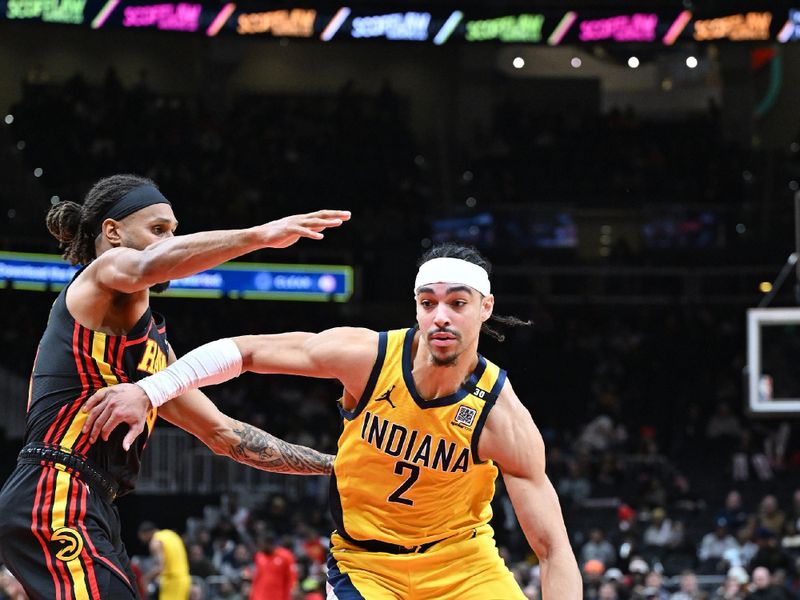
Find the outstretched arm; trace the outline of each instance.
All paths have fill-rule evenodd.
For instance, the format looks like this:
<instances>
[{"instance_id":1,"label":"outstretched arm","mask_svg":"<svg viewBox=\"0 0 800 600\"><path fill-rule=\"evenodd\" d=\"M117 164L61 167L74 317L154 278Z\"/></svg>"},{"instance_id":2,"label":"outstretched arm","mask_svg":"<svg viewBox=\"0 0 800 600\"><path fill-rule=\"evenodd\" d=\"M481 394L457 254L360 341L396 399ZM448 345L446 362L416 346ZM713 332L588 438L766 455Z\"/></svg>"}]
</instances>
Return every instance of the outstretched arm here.
<instances>
[{"instance_id":1,"label":"outstretched arm","mask_svg":"<svg viewBox=\"0 0 800 600\"><path fill-rule=\"evenodd\" d=\"M182 395L160 409L158 415L197 437L215 453L264 471L303 475L313 475L330 474L335 457L306 447L289 443L251 425L231 418L220 411L206 395L197 390L192 390Z\"/></svg>"},{"instance_id":2,"label":"outstretched arm","mask_svg":"<svg viewBox=\"0 0 800 600\"><path fill-rule=\"evenodd\" d=\"M134 384L121 384L99 390L84 405L82 410L89 413L82 432L91 432L90 439L92 443L100 436L105 440L118 425L125 423L129 425L129 430L123 441L123 447L126 451L143 429L146 415L151 406L161 406L171 399L203 386L216 384L234 378L244 371L301 375L313 377L339 379L352 396L359 397L365 387L371 370L377 356L378 334L371 330L356 328L335 328L316 334L301 332L270 335L245 336L237 338L218 340L197 348L178 361L170 348L170 365L165 369Z\"/></svg>"},{"instance_id":3,"label":"outstretched arm","mask_svg":"<svg viewBox=\"0 0 800 600\"><path fill-rule=\"evenodd\" d=\"M153 244L142 250L123 247L115 248L101 254L86 270L86 276L102 288L124 293L131 293L147 289L155 284L192 275L252 251L263 248L283 248L293 244L301 238L322 239L322 230L340 225L351 217L348 211L322 210L316 212L291 216L247 229L202 232L181 236L169 237Z\"/></svg>"},{"instance_id":4,"label":"outstretched arm","mask_svg":"<svg viewBox=\"0 0 800 600\"><path fill-rule=\"evenodd\" d=\"M489 414L479 442L479 455L482 460L492 459L500 469L515 512L530 545L540 560L542 577L542 594L544 600L579 600L583 597L581 576L570 544L557 495L545 471L545 453L543 440L529 413L521 403L507 381L495 406Z\"/></svg>"}]
</instances>

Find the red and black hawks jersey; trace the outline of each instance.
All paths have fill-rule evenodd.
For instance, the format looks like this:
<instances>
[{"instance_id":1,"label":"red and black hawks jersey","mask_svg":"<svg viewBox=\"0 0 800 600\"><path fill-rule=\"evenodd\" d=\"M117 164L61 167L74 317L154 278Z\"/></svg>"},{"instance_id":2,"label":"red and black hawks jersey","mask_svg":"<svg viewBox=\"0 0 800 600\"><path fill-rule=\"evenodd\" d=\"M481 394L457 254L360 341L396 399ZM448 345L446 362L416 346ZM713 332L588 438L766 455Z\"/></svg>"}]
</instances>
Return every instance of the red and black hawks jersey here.
<instances>
[{"instance_id":1,"label":"red and black hawks jersey","mask_svg":"<svg viewBox=\"0 0 800 600\"><path fill-rule=\"evenodd\" d=\"M120 484L119 496L133 489L140 467L140 458L156 418L156 409L149 412L145 430L127 452L122 449L122 442L128 426L117 427L105 442L100 438L92 445L87 436L80 431L88 415L79 408L97 389L118 383L133 382L164 368L167 364L168 348L164 318L148 309L127 335L115 336L88 329L75 321L66 306L66 286L52 306L47 325L39 345L31 379L28 403L25 443L37 442L60 447L64 451L90 459Z\"/></svg>"},{"instance_id":2,"label":"red and black hawks jersey","mask_svg":"<svg viewBox=\"0 0 800 600\"><path fill-rule=\"evenodd\" d=\"M419 396L412 374L414 329L380 332L378 356L365 391L352 413L341 409L344 419L331 485L331 511L339 533L350 541L375 541L412 547L453 536L489 523L492 515L490 503L498 470L491 460L482 460L478 455L479 437L488 415L506 380L505 371L479 355L477 367L460 389L447 397L425 400Z\"/></svg>"}]
</instances>

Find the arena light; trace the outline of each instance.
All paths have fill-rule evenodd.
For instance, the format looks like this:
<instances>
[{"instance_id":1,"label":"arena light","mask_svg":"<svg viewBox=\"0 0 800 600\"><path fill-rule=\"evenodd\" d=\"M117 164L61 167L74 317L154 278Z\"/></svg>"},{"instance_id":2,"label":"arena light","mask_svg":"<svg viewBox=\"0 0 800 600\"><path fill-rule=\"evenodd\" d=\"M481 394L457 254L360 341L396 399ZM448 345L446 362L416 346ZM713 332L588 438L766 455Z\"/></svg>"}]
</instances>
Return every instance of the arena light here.
<instances>
[{"instance_id":1,"label":"arena light","mask_svg":"<svg viewBox=\"0 0 800 600\"><path fill-rule=\"evenodd\" d=\"M688 58L687 56L685 63L688 68L693 69L697 67L698 65L698 60L697 58L693 56L689 56Z\"/></svg>"},{"instance_id":2,"label":"arena light","mask_svg":"<svg viewBox=\"0 0 800 600\"><path fill-rule=\"evenodd\" d=\"M94 29L98 29L102 27L110 15L118 5L120 2L120 0L108 0L101 10L93 20L90 26Z\"/></svg>"},{"instance_id":3,"label":"arena light","mask_svg":"<svg viewBox=\"0 0 800 600\"><path fill-rule=\"evenodd\" d=\"M684 10L677 17L668 30L662 41L666 45L673 45L683 31L691 20L692 16L692 11Z\"/></svg>"},{"instance_id":4,"label":"arena light","mask_svg":"<svg viewBox=\"0 0 800 600\"><path fill-rule=\"evenodd\" d=\"M581 58L577 57L573 57L570 61L570 65L574 68L576 69L581 67L582 66L582 62Z\"/></svg>"},{"instance_id":5,"label":"arena light","mask_svg":"<svg viewBox=\"0 0 800 600\"><path fill-rule=\"evenodd\" d=\"M525 60L521 57L518 56L513 59L512 64L514 68L518 69L522 69L525 65Z\"/></svg>"},{"instance_id":6,"label":"arena light","mask_svg":"<svg viewBox=\"0 0 800 600\"><path fill-rule=\"evenodd\" d=\"M451 13L451 14L437 33L433 40L435 45L442 45L447 41L463 18L464 14L463 12L457 10Z\"/></svg>"},{"instance_id":7,"label":"arena light","mask_svg":"<svg viewBox=\"0 0 800 600\"><path fill-rule=\"evenodd\" d=\"M619 15L600 19L586 20L580 23L579 39L585 42L589 41L612 40L623 42L642 42L653 41L656 36L656 28L658 24L658 15L654 13L636 13L631 15Z\"/></svg>"},{"instance_id":8,"label":"arena light","mask_svg":"<svg viewBox=\"0 0 800 600\"><path fill-rule=\"evenodd\" d=\"M206 34L207 36L212 37L216 36L228 20L233 13L236 7L235 3L227 3L217 15L207 29Z\"/></svg>"},{"instance_id":9,"label":"arena light","mask_svg":"<svg viewBox=\"0 0 800 600\"><path fill-rule=\"evenodd\" d=\"M14 116L11 114L7 114L4 119L4 122L8 125L9 125L13 124L14 120Z\"/></svg>"},{"instance_id":10,"label":"arena light","mask_svg":"<svg viewBox=\"0 0 800 600\"><path fill-rule=\"evenodd\" d=\"M548 40L548 44L552 46L559 45L568 31L577 19L577 13L573 11L568 11L563 17L549 37Z\"/></svg>"},{"instance_id":11,"label":"arena light","mask_svg":"<svg viewBox=\"0 0 800 600\"><path fill-rule=\"evenodd\" d=\"M628 60L627 63L630 68L635 69L639 67L640 63L639 59L635 56L631 56Z\"/></svg>"},{"instance_id":12,"label":"arena light","mask_svg":"<svg viewBox=\"0 0 800 600\"><path fill-rule=\"evenodd\" d=\"M341 7L328 24L323 31L320 37L321 40L326 42L331 40L336 34L345 22L351 13L351 9L347 7Z\"/></svg>"}]
</instances>

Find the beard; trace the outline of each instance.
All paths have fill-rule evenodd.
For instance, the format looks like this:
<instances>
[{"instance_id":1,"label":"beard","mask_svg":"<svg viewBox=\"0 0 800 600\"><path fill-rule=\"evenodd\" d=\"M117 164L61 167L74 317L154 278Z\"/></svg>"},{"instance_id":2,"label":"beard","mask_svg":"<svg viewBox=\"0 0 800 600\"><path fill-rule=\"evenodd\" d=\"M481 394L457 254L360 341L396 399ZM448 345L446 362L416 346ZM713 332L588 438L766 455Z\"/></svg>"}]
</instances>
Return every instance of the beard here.
<instances>
[{"instance_id":1,"label":"beard","mask_svg":"<svg viewBox=\"0 0 800 600\"><path fill-rule=\"evenodd\" d=\"M166 281L166 282L155 284L149 288L151 292L157 293L161 293L165 291L169 288L171 281Z\"/></svg>"},{"instance_id":2,"label":"beard","mask_svg":"<svg viewBox=\"0 0 800 600\"><path fill-rule=\"evenodd\" d=\"M431 361L435 366L447 366L452 367L456 365L460 352L457 348L452 350L452 354L441 356L437 356L432 346L429 346ZM428 333L429 341L434 333L447 333L452 335L456 340L460 341L461 337L459 333L449 328L436 328Z\"/></svg>"},{"instance_id":3,"label":"beard","mask_svg":"<svg viewBox=\"0 0 800 600\"><path fill-rule=\"evenodd\" d=\"M443 366L452 367L456 366L459 354L455 353L449 356L439 357L432 353L431 354L431 359L432 363L436 366Z\"/></svg>"}]
</instances>

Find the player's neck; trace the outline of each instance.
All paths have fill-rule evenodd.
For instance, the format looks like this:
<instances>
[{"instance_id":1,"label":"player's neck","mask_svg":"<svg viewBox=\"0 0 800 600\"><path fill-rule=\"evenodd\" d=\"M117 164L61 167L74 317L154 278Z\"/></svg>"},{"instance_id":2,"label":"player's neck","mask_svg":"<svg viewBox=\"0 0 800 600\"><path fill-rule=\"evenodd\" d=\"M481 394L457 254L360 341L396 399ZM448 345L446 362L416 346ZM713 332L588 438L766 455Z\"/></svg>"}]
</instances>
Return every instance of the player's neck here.
<instances>
[{"instance_id":1,"label":"player's neck","mask_svg":"<svg viewBox=\"0 0 800 600\"><path fill-rule=\"evenodd\" d=\"M425 399L441 398L455 393L470 376L477 366L478 362L477 343L463 351L453 363L444 365L436 363L425 343L417 342L416 351L412 360L412 374L417 391Z\"/></svg>"}]
</instances>

